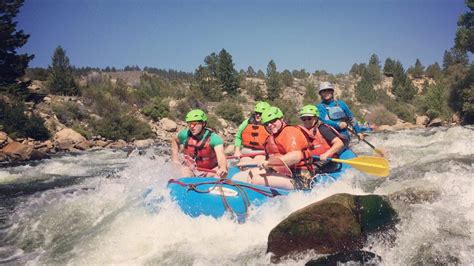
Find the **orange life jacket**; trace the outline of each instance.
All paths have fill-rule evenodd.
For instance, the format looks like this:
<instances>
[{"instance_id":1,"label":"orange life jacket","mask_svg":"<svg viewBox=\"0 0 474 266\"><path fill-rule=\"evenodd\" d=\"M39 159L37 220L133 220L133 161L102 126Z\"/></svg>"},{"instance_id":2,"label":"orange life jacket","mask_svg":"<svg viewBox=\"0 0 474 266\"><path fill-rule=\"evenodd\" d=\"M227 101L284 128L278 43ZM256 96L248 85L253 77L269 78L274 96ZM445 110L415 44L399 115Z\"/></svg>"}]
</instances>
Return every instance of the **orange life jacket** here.
<instances>
[{"instance_id":1,"label":"orange life jacket","mask_svg":"<svg viewBox=\"0 0 474 266\"><path fill-rule=\"evenodd\" d=\"M203 139L199 140L192 136L190 131L188 131L188 137L185 142L183 152L184 154L189 156L195 160L197 167L209 169L212 169L218 165L216 153L210 144L210 137L213 132L210 129L206 128L203 130L208 131L203 133L207 135Z\"/></svg>"},{"instance_id":2,"label":"orange life jacket","mask_svg":"<svg viewBox=\"0 0 474 266\"><path fill-rule=\"evenodd\" d=\"M308 129L303 126L299 125L298 127L300 128L312 145L312 147L310 147L310 151L311 155L314 155L319 156L327 151L331 148L331 144L327 141L318 129L318 127L316 124L312 129ZM331 130L336 136L342 140L343 140L341 134L331 126L324 124L320 126L324 126ZM334 154L330 156L338 159L338 154Z\"/></svg>"},{"instance_id":3,"label":"orange life jacket","mask_svg":"<svg viewBox=\"0 0 474 266\"><path fill-rule=\"evenodd\" d=\"M242 143L244 147L246 147L259 150L263 150L265 141L270 134L267 131L263 125L259 124L254 124L249 122L249 123L246 127L242 132Z\"/></svg>"},{"instance_id":4,"label":"orange life jacket","mask_svg":"<svg viewBox=\"0 0 474 266\"><path fill-rule=\"evenodd\" d=\"M280 134L285 130L290 130L296 129L299 131L301 131L300 127L294 126L285 125L278 134L274 135L270 135L267 139L264 146L267 156L282 155L286 154L289 150L287 146L286 148L283 143L283 138L285 134ZM310 149L312 146L311 142L309 142L307 138L303 132L304 138L295 139L295 141L299 142L297 146L304 147L301 151L303 154L303 159L295 165L289 166L291 168L297 168L304 169L313 170L312 159Z\"/></svg>"}]
</instances>

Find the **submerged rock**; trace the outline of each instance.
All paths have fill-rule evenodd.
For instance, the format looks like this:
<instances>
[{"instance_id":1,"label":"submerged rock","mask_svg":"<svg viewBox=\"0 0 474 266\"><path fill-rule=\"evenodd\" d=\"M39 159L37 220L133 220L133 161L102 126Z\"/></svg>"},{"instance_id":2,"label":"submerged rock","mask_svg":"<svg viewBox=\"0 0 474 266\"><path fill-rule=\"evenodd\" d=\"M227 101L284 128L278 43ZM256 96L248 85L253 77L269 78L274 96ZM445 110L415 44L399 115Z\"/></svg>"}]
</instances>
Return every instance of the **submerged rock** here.
<instances>
[{"instance_id":1,"label":"submerged rock","mask_svg":"<svg viewBox=\"0 0 474 266\"><path fill-rule=\"evenodd\" d=\"M359 196L347 194L337 194L320 201L312 204L293 213L274 228L270 232L268 240L267 251L273 254L272 261L277 262L283 257L292 256L305 251L313 250L317 253L324 254L331 254L344 251L352 251L362 249L368 234L378 232L395 224L397 220L397 215L386 198L378 195L371 195Z\"/></svg>"}]
</instances>

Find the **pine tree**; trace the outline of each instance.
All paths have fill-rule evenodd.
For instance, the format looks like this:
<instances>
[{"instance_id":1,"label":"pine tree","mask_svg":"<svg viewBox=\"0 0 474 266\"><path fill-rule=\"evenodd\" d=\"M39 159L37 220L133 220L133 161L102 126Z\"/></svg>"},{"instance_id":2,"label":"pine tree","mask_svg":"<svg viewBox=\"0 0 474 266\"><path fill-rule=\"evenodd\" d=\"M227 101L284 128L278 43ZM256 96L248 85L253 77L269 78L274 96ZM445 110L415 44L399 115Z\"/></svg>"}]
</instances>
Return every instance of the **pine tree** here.
<instances>
[{"instance_id":1,"label":"pine tree","mask_svg":"<svg viewBox=\"0 0 474 266\"><path fill-rule=\"evenodd\" d=\"M293 84L293 78L292 73L288 70L284 70L281 74L281 79L284 85L288 87L291 87Z\"/></svg>"},{"instance_id":2,"label":"pine tree","mask_svg":"<svg viewBox=\"0 0 474 266\"><path fill-rule=\"evenodd\" d=\"M211 54L205 57L204 62L208 71L213 78L217 79L218 77L218 70L219 58L215 53L211 53Z\"/></svg>"},{"instance_id":3,"label":"pine tree","mask_svg":"<svg viewBox=\"0 0 474 266\"><path fill-rule=\"evenodd\" d=\"M267 88L267 97L269 100L273 100L278 98L280 97L281 89L281 83L280 76L277 70L276 63L272 60L268 63L267 68L267 74L266 78Z\"/></svg>"},{"instance_id":4,"label":"pine tree","mask_svg":"<svg viewBox=\"0 0 474 266\"><path fill-rule=\"evenodd\" d=\"M455 42L455 47L460 50L469 52L474 54L474 0L466 0L466 4L470 11L467 12L461 15L458 20L458 28L456 33Z\"/></svg>"},{"instance_id":5,"label":"pine tree","mask_svg":"<svg viewBox=\"0 0 474 266\"><path fill-rule=\"evenodd\" d=\"M357 84L355 88L355 94L357 99L362 103L369 103L369 104L373 103L376 99L376 94L374 88L373 78L369 72L367 68L362 75L361 79Z\"/></svg>"},{"instance_id":6,"label":"pine tree","mask_svg":"<svg viewBox=\"0 0 474 266\"><path fill-rule=\"evenodd\" d=\"M468 55L467 55L466 51L460 50L455 48L451 48L450 51L445 50L444 56L443 59L443 70L447 69L451 66L458 64L465 67L468 65L469 61Z\"/></svg>"},{"instance_id":7,"label":"pine tree","mask_svg":"<svg viewBox=\"0 0 474 266\"><path fill-rule=\"evenodd\" d=\"M303 104L314 104L319 101L319 97L315 84L312 82L306 82L304 86L305 88L305 95L303 100Z\"/></svg>"},{"instance_id":8,"label":"pine tree","mask_svg":"<svg viewBox=\"0 0 474 266\"><path fill-rule=\"evenodd\" d=\"M236 95L238 92L239 83L238 74L236 70L234 69L234 65L232 61L232 56L224 49L222 49L219 54L218 61L217 70L218 78L223 89L225 91L230 95Z\"/></svg>"},{"instance_id":9,"label":"pine tree","mask_svg":"<svg viewBox=\"0 0 474 266\"><path fill-rule=\"evenodd\" d=\"M403 66L400 61L397 60L395 64L394 71L394 77L392 83L392 93L396 96L397 100L404 102L411 102L416 94L416 90L411 81L406 74L404 70Z\"/></svg>"},{"instance_id":10,"label":"pine tree","mask_svg":"<svg viewBox=\"0 0 474 266\"><path fill-rule=\"evenodd\" d=\"M197 86L196 86L202 94L203 95L207 98L211 100L214 100L218 101L222 99L222 93L220 90L219 86L217 85L217 81L212 75L208 67L205 67L201 65L196 69L195 76L195 80L197 84Z\"/></svg>"},{"instance_id":11,"label":"pine tree","mask_svg":"<svg viewBox=\"0 0 474 266\"><path fill-rule=\"evenodd\" d=\"M358 75L358 69L359 65L356 63L354 63L351 68L349 72L349 74L351 74L353 76Z\"/></svg>"},{"instance_id":12,"label":"pine tree","mask_svg":"<svg viewBox=\"0 0 474 266\"><path fill-rule=\"evenodd\" d=\"M395 62L393 59L389 58L388 57L385 61L384 67L383 70L385 76L389 77L393 77L394 74Z\"/></svg>"},{"instance_id":13,"label":"pine tree","mask_svg":"<svg viewBox=\"0 0 474 266\"><path fill-rule=\"evenodd\" d=\"M416 59L415 65L414 66L409 68L407 72L414 78L422 78L422 77L424 74L424 67L421 63L419 59Z\"/></svg>"},{"instance_id":14,"label":"pine tree","mask_svg":"<svg viewBox=\"0 0 474 266\"><path fill-rule=\"evenodd\" d=\"M256 72L255 71L252 67L253 66L249 66L246 73L247 77L254 78L256 76Z\"/></svg>"},{"instance_id":15,"label":"pine tree","mask_svg":"<svg viewBox=\"0 0 474 266\"><path fill-rule=\"evenodd\" d=\"M366 64L364 63L359 64L355 63L354 63L351 68L350 73L352 75L362 76L362 75L366 69Z\"/></svg>"},{"instance_id":16,"label":"pine tree","mask_svg":"<svg viewBox=\"0 0 474 266\"><path fill-rule=\"evenodd\" d=\"M449 113L448 103L447 98L448 100L448 95L446 85L441 82L440 83L429 85L426 90L426 93L422 97L422 107L425 112L431 119L436 118L440 116L447 117Z\"/></svg>"},{"instance_id":17,"label":"pine tree","mask_svg":"<svg viewBox=\"0 0 474 266\"><path fill-rule=\"evenodd\" d=\"M26 54L17 54L16 50L25 45L30 35L24 33L23 30L16 31L17 22L12 21L18 13L20 8L23 4L24 0L2 0L0 3L0 94L12 95L24 100L29 95L27 87L29 86L30 82L19 82L18 79L23 76L30 60L35 56Z\"/></svg>"},{"instance_id":18,"label":"pine tree","mask_svg":"<svg viewBox=\"0 0 474 266\"><path fill-rule=\"evenodd\" d=\"M440 76L441 72L441 69L438 63L436 61L434 64L430 65L427 67L425 72L427 77L431 78L436 79Z\"/></svg>"},{"instance_id":19,"label":"pine tree","mask_svg":"<svg viewBox=\"0 0 474 266\"><path fill-rule=\"evenodd\" d=\"M69 59L66 55L65 50L59 45L55 50L52 59L52 64L53 65L49 66L51 74L48 80L48 86L52 94L65 95L79 95L80 91L78 86L75 81L72 72L72 67L70 66Z\"/></svg>"},{"instance_id":20,"label":"pine tree","mask_svg":"<svg viewBox=\"0 0 474 266\"><path fill-rule=\"evenodd\" d=\"M372 54L369 60L368 67L367 65L368 76L371 80L372 84L376 84L380 83L382 79L381 72L381 68L379 59L377 55L376 54Z\"/></svg>"}]
</instances>

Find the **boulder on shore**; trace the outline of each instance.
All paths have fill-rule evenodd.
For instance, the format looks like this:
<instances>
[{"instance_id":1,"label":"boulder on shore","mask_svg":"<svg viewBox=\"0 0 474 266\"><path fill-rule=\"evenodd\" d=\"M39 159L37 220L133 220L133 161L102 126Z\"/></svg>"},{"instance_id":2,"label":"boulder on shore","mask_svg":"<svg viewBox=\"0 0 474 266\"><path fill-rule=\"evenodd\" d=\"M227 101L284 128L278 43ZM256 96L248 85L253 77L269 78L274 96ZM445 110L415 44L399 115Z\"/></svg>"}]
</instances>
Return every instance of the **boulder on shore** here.
<instances>
[{"instance_id":1,"label":"boulder on shore","mask_svg":"<svg viewBox=\"0 0 474 266\"><path fill-rule=\"evenodd\" d=\"M34 146L28 145L23 144L18 142L10 142L2 149L0 151L3 155L1 157L5 160L7 159L13 161L18 161L37 160L42 159L49 158L49 156L43 152L34 149Z\"/></svg>"},{"instance_id":2,"label":"boulder on shore","mask_svg":"<svg viewBox=\"0 0 474 266\"><path fill-rule=\"evenodd\" d=\"M371 233L377 232L394 225L397 220L397 215L388 200L384 197L377 195L367 195L361 196L346 194L337 194L320 201L312 204L291 214L271 231L268 238L267 252L272 253L272 262L279 262L281 258L296 256L300 253L307 251L312 250L320 254L333 254L338 252L359 250L364 246L367 235Z\"/></svg>"},{"instance_id":3,"label":"boulder on shore","mask_svg":"<svg viewBox=\"0 0 474 266\"><path fill-rule=\"evenodd\" d=\"M68 128L64 128L56 133L54 137L55 148L56 147L61 150L68 150L75 149L74 146L75 145L85 141L87 139L80 134L72 129Z\"/></svg>"},{"instance_id":4,"label":"boulder on shore","mask_svg":"<svg viewBox=\"0 0 474 266\"><path fill-rule=\"evenodd\" d=\"M417 116L416 119L416 125L421 126L425 126L429 123L429 119L430 120L428 116L421 115L423 116Z\"/></svg>"},{"instance_id":5,"label":"boulder on shore","mask_svg":"<svg viewBox=\"0 0 474 266\"><path fill-rule=\"evenodd\" d=\"M442 126L442 122L443 122L440 118L436 118L432 120L431 120L428 125L428 127L437 127Z\"/></svg>"}]
</instances>

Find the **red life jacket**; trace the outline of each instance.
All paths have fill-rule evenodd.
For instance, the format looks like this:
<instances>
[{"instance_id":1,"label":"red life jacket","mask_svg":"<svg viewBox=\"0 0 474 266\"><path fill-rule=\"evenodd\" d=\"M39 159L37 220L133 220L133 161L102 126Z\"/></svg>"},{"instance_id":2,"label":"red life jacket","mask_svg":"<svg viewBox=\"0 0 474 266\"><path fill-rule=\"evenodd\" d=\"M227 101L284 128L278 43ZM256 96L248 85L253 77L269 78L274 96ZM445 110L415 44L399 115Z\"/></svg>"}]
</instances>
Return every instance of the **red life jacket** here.
<instances>
[{"instance_id":1,"label":"red life jacket","mask_svg":"<svg viewBox=\"0 0 474 266\"><path fill-rule=\"evenodd\" d=\"M263 125L255 123L251 123L250 119L249 118L249 122L245 129L242 132L242 144L245 148L246 147L259 150L263 150L265 141L270 134L267 131Z\"/></svg>"},{"instance_id":2,"label":"red life jacket","mask_svg":"<svg viewBox=\"0 0 474 266\"><path fill-rule=\"evenodd\" d=\"M205 132L202 134L205 134L204 138L199 141L199 140L192 136L190 131L188 131L188 137L185 142L183 152L184 154L189 156L195 160L197 167L208 169L212 169L218 165L216 153L210 144L210 138L213 131L205 127Z\"/></svg>"},{"instance_id":3,"label":"red life jacket","mask_svg":"<svg viewBox=\"0 0 474 266\"><path fill-rule=\"evenodd\" d=\"M283 155L287 153L286 149L281 143L281 134L285 128L289 127L301 130L298 126L293 126L285 125L277 135L270 135L267 139L264 146L267 157L277 155ZM303 146L307 146L302 150L303 154L303 159L299 162L292 166L288 166L291 168L297 168L304 169L313 170L312 159L310 149L312 145L305 136L305 139L299 141L305 141L306 144Z\"/></svg>"},{"instance_id":4,"label":"red life jacket","mask_svg":"<svg viewBox=\"0 0 474 266\"><path fill-rule=\"evenodd\" d=\"M317 125L314 126L312 130L308 129L303 126L299 125L299 127L311 143L313 145L310 148L311 155L314 155L319 156L327 151L331 148L331 144L327 141L318 129ZM341 134L331 126L324 124L321 125L324 126L331 130L336 136L342 140L343 140ZM338 159L338 154L334 154L330 156Z\"/></svg>"}]
</instances>

